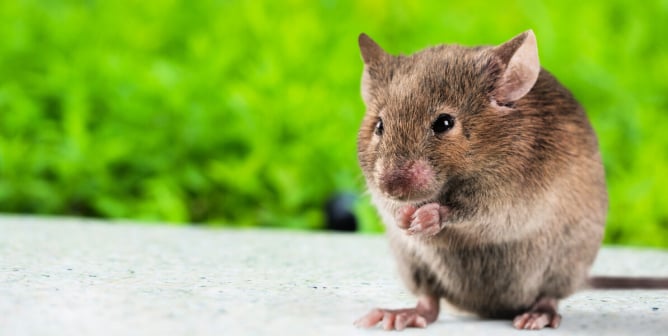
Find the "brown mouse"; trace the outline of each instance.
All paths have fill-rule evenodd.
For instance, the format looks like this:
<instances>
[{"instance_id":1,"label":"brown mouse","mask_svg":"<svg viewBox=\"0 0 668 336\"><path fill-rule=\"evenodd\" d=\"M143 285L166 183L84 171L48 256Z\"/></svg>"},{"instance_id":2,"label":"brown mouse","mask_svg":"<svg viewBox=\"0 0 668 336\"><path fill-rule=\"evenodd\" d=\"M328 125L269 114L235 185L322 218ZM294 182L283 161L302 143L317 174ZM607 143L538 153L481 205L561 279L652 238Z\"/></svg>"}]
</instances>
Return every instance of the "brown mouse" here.
<instances>
[{"instance_id":1,"label":"brown mouse","mask_svg":"<svg viewBox=\"0 0 668 336\"><path fill-rule=\"evenodd\" d=\"M596 136L583 109L568 90L540 66L535 35L528 31L496 47L435 46L408 56L391 56L365 34L360 34L359 43L365 67L362 78L362 95L367 109L358 135L358 157L373 202L382 217L403 281L418 298L417 307L406 309L374 309L355 323L367 328L380 323L385 329L424 327L438 318L440 298L459 308L489 318L509 318L518 329L557 328L561 318L557 311L558 301L583 288L648 287L668 288L666 279L589 278L588 273L602 241L608 203L604 172Z\"/></svg>"}]
</instances>

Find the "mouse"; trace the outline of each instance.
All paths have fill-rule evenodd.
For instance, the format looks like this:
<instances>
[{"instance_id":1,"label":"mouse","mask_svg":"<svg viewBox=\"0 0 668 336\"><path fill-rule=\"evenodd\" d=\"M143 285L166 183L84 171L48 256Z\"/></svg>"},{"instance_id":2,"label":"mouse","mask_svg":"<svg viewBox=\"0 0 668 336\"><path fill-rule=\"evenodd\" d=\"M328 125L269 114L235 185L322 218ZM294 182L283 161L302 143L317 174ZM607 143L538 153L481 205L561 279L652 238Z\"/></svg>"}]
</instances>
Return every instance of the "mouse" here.
<instances>
[{"instance_id":1,"label":"mouse","mask_svg":"<svg viewBox=\"0 0 668 336\"><path fill-rule=\"evenodd\" d=\"M354 323L359 327L381 327L387 330L400 330L410 327L424 327L437 320L442 299L457 308L485 318L509 320L516 329L557 328L561 321L557 302L579 290L587 288L668 288L668 280L615 277L590 277L589 272L603 239L608 203L604 168L596 134L583 108L568 89L540 64L535 33L528 30L499 45L470 47L454 44L439 45L408 55L391 55L363 32L358 40L364 67L361 82L361 96L366 108L357 139L358 159L371 200L385 226L385 232L402 281L417 298L416 306L402 309L374 308Z\"/></svg>"}]
</instances>

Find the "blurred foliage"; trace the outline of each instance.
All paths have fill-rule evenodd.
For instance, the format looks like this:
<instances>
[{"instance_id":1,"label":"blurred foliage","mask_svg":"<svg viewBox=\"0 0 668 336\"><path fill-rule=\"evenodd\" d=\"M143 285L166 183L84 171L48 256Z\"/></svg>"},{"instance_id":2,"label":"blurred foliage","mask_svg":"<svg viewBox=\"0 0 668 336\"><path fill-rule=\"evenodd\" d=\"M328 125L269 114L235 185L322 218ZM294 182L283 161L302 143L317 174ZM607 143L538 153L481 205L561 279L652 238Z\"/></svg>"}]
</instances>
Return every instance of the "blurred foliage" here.
<instances>
[{"instance_id":1,"label":"blurred foliage","mask_svg":"<svg viewBox=\"0 0 668 336\"><path fill-rule=\"evenodd\" d=\"M440 1L414 2L384 1L178 1L43 1L15 0L0 3L0 212L75 215L244 226L322 227L322 206L330 195L339 192L363 193L363 180L356 163L355 136L364 109L359 96L359 79L362 67L355 38L365 31L392 53L408 53L438 43L498 44L531 27L537 34L542 64L571 89L587 109L600 136L608 176L611 204L606 242L668 247L668 134L660 129L668 123L668 1L498 1L491 3ZM377 231L381 228L367 200L355 205L364 231Z\"/></svg>"}]
</instances>

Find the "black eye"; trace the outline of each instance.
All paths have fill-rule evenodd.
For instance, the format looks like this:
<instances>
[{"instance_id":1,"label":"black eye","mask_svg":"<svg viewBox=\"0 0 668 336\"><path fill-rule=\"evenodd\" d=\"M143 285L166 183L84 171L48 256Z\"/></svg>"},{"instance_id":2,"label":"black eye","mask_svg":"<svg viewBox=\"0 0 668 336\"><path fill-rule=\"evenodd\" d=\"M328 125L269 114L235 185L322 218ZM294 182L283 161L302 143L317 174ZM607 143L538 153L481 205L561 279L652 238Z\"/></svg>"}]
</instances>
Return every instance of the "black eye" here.
<instances>
[{"instance_id":1,"label":"black eye","mask_svg":"<svg viewBox=\"0 0 668 336\"><path fill-rule=\"evenodd\" d=\"M439 134L447 131L453 128L455 122L454 117L448 114L440 114L437 119L433 122L432 126L432 130L437 134Z\"/></svg>"},{"instance_id":2,"label":"black eye","mask_svg":"<svg viewBox=\"0 0 668 336\"><path fill-rule=\"evenodd\" d=\"M375 126L375 128L374 133L379 136L381 136L383 133L384 129L383 122L381 118L379 118Z\"/></svg>"}]
</instances>

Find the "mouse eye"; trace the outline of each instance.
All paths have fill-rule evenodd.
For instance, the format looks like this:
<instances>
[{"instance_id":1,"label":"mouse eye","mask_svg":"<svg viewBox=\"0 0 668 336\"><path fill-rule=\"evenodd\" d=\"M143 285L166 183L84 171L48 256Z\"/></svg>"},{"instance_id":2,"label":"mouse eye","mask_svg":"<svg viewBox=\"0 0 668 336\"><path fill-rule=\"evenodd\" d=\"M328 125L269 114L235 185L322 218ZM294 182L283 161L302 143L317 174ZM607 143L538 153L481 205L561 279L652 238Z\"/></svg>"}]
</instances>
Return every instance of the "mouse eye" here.
<instances>
[{"instance_id":1,"label":"mouse eye","mask_svg":"<svg viewBox=\"0 0 668 336\"><path fill-rule=\"evenodd\" d=\"M455 122L454 117L448 114L440 114L437 119L433 122L432 127L433 132L437 134L443 133L453 128Z\"/></svg>"},{"instance_id":2,"label":"mouse eye","mask_svg":"<svg viewBox=\"0 0 668 336\"><path fill-rule=\"evenodd\" d=\"M383 134L384 128L383 122L381 118L378 118L378 120L375 126L374 133L379 136L380 136Z\"/></svg>"}]
</instances>

